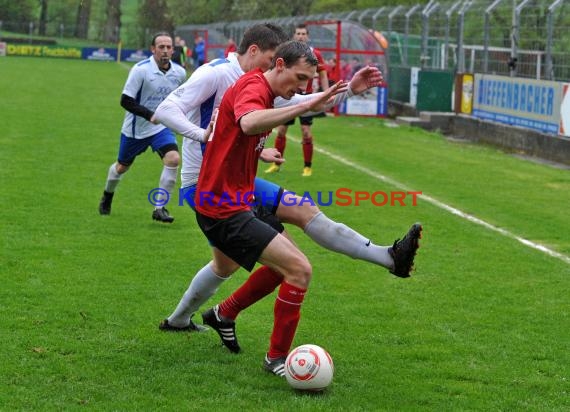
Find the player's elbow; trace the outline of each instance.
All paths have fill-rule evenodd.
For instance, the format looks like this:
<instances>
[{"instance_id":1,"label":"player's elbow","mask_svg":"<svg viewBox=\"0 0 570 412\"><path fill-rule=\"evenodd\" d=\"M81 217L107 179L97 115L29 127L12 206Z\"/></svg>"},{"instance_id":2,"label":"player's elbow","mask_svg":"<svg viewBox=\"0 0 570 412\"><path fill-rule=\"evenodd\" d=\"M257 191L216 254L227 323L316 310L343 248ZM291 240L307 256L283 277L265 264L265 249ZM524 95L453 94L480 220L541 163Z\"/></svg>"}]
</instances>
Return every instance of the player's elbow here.
<instances>
[{"instance_id":1,"label":"player's elbow","mask_svg":"<svg viewBox=\"0 0 570 412\"><path fill-rule=\"evenodd\" d=\"M261 132L258 128L254 119L253 119L249 116L246 115L240 119L240 127L245 135L253 135L257 134Z\"/></svg>"},{"instance_id":2,"label":"player's elbow","mask_svg":"<svg viewBox=\"0 0 570 412\"><path fill-rule=\"evenodd\" d=\"M120 103L121 107L126 110L131 106L132 102L133 99L126 95L127 94L122 94L121 96Z\"/></svg>"},{"instance_id":3,"label":"player's elbow","mask_svg":"<svg viewBox=\"0 0 570 412\"><path fill-rule=\"evenodd\" d=\"M162 109L160 104L156 109L154 113L154 119L158 122L162 122L163 120L163 107Z\"/></svg>"}]
</instances>

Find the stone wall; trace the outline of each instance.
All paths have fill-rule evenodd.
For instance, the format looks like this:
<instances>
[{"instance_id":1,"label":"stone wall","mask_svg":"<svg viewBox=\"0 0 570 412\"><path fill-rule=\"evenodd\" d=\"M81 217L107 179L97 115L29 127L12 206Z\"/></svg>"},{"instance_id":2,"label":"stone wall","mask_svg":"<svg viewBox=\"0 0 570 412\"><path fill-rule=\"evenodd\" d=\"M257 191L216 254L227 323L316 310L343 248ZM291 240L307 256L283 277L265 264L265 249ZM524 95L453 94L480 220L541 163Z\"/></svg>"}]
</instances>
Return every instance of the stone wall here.
<instances>
[{"instance_id":1,"label":"stone wall","mask_svg":"<svg viewBox=\"0 0 570 412\"><path fill-rule=\"evenodd\" d=\"M570 165L570 138L547 134L524 128L511 126L499 123L481 120L471 116L461 114L425 112L419 113L410 105L394 101L389 101L389 115L401 123L405 123L414 126L421 127L427 130L437 131L457 138L487 144L498 147L506 151L539 158L549 161Z\"/></svg>"}]
</instances>

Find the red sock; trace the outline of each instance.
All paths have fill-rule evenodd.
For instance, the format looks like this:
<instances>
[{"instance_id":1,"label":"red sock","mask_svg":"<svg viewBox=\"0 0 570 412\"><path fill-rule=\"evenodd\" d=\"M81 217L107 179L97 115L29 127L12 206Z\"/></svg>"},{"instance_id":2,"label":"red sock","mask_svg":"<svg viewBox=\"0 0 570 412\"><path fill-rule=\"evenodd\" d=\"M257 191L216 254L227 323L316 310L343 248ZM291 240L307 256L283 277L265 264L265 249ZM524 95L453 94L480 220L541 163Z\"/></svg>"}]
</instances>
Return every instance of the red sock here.
<instances>
[{"instance_id":1,"label":"red sock","mask_svg":"<svg viewBox=\"0 0 570 412\"><path fill-rule=\"evenodd\" d=\"M275 148L280 152L282 157L284 157L284 153L286 145L286 136L283 136L277 135L275 142Z\"/></svg>"},{"instance_id":2,"label":"red sock","mask_svg":"<svg viewBox=\"0 0 570 412\"><path fill-rule=\"evenodd\" d=\"M262 266L252 273L245 283L224 301L219 306L219 313L223 316L235 320L239 313L256 302L274 291L277 286L281 284L283 277L278 273L266 266Z\"/></svg>"},{"instance_id":3,"label":"red sock","mask_svg":"<svg viewBox=\"0 0 570 412\"><path fill-rule=\"evenodd\" d=\"M310 143L303 143L302 145L303 149L304 163L306 167L311 167L312 163L313 149L313 144L312 142Z\"/></svg>"},{"instance_id":4,"label":"red sock","mask_svg":"<svg viewBox=\"0 0 570 412\"><path fill-rule=\"evenodd\" d=\"M300 308L307 290L299 288L288 283L282 282L274 307L274 325L270 341L270 346L268 354L269 358L277 358L287 356L292 344L300 317Z\"/></svg>"}]
</instances>

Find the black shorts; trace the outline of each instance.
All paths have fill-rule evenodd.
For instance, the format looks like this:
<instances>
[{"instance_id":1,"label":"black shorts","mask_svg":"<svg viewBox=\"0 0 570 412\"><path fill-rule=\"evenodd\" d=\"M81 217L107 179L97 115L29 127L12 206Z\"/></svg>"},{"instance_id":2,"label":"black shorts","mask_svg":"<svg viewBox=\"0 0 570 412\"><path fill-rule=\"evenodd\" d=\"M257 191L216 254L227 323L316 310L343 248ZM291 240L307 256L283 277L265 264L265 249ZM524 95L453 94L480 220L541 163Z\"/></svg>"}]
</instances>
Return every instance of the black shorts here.
<instances>
[{"instance_id":1,"label":"black shorts","mask_svg":"<svg viewBox=\"0 0 570 412\"><path fill-rule=\"evenodd\" d=\"M309 116L303 117L305 116L299 116L300 122L301 125L311 126L313 123L313 116ZM293 119L285 123L286 126L290 126L295 124L295 119Z\"/></svg>"},{"instance_id":2,"label":"black shorts","mask_svg":"<svg viewBox=\"0 0 570 412\"><path fill-rule=\"evenodd\" d=\"M258 217L251 211L245 211L236 214L226 219L215 219L208 217L196 212L196 219L199 226L210 242L210 243L247 270L251 272L266 246L285 228L274 215L269 214ZM260 213L264 213L268 210L260 207Z\"/></svg>"}]
</instances>

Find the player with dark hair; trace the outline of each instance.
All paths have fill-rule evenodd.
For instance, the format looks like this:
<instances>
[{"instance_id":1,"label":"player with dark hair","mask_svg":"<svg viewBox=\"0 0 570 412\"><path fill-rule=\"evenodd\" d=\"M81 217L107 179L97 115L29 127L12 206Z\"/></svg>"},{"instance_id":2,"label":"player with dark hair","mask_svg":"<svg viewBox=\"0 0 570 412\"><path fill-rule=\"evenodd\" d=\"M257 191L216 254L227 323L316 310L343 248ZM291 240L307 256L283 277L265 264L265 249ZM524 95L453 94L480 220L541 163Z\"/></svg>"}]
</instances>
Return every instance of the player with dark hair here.
<instances>
[{"instance_id":1,"label":"player with dark hair","mask_svg":"<svg viewBox=\"0 0 570 412\"><path fill-rule=\"evenodd\" d=\"M274 108L275 96L291 99L299 88L315 74L317 61L308 46L301 42L291 41L283 44L276 51L273 67L265 73L259 69L253 70L241 77L225 94L222 100L198 179L197 198L202 193L212 193L211 202L196 202L196 218L200 227L215 249L250 271L258 261L283 277L274 310L275 320L271 342L265 361L273 369L277 358L282 365L291 345L300 317L300 309L312 275L312 268L307 258L294 244L281 234L283 227L277 222L268 223L260 219L252 210L253 195L258 162L266 140L272 128L294 117L309 111L319 111L332 96L348 88L347 83L339 82L314 99L288 107ZM216 309L204 313L204 322L214 327L221 336L225 335L225 326ZM250 198L244 200L240 193L251 193ZM229 202L220 202L228 196Z\"/></svg>"},{"instance_id":2,"label":"player with dark hair","mask_svg":"<svg viewBox=\"0 0 570 412\"><path fill-rule=\"evenodd\" d=\"M237 53L230 53L227 59L215 60L198 68L187 81L160 104L155 113L157 119L183 136L181 177L184 194L192 207L205 146L198 142L203 141L214 108L219 106L224 93L243 74L257 68L263 71L269 69L277 46L287 39L286 34L278 27L271 24L258 24L248 29L244 34ZM302 202L300 197L266 180L255 178L256 197L264 200L263 214L266 219L277 219L282 222L296 225L318 244L330 250L380 265L400 277L408 277L413 263L413 254L402 249L399 242L393 246L379 246L347 226L329 219L317 206ZM201 330L191 319L193 315L239 267L234 261L213 248L214 259L197 272L173 313L159 324L160 330L175 331ZM335 97L333 105L350 95L360 93L381 83L382 75L376 68L371 67L362 70L351 82L349 91ZM270 162L284 161L273 147L262 151L261 156L262 160ZM281 98L275 100L276 107L309 100L312 96L295 95L289 101ZM253 275L266 276L270 269L265 267L257 270Z\"/></svg>"},{"instance_id":3,"label":"player with dark hair","mask_svg":"<svg viewBox=\"0 0 570 412\"><path fill-rule=\"evenodd\" d=\"M169 192L173 190L175 186L180 158L176 138L173 132L163 125L153 123L151 119L158 105L167 95L186 80L186 73L183 67L171 63L171 58L173 51L173 41L171 35L166 32L160 32L153 36L150 48L153 56L138 63L131 68L121 96L120 104L126 111L121 132L118 160L110 166L103 194L99 206L100 215L109 215L115 190L123 175L127 172L137 156L146 151L149 146L161 157L164 166L159 181L159 187ZM164 207L156 207L152 214L153 219L162 222L171 223L174 219Z\"/></svg>"},{"instance_id":4,"label":"player with dark hair","mask_svg":"<svg viewBox=\"0 0 570 412\"><path fill-rule=\"evenodd\" d=\"M274 325L269 348L263 363L265 370L282 377L285 359L290 349L300 318L300 310L312 276L312 268L307 258L282 232L284 227L277 221L264 219L255 200L255 178L259 159L268 136L273 127L302 114L324 110L335 95L348 90L348 83L340 81L321 93L291 106L274 107L275 97L291 100L299 88L314 76L318 62L308 45L298 41L289 41L277 48L270 71L252 70L242 77L224 94L208 145L199 177L196 195L196 219L201 229L214 247L214 261L223 254L250 272L258 261L268 269L262 276L251 277L230 298L227 306L218 305L203 314L203 321L217 331L224 344L232 351L240 352L235 333L235 323L228 315L232 309L243 309L243 302L232 302L232 298L238 295L252 304L280 286L274 309ZM407 254L417 249L421 227L417 224L415 237ZM198 201L205 192L209 195L208 201Z\"/></svg>"}]
</instances>

